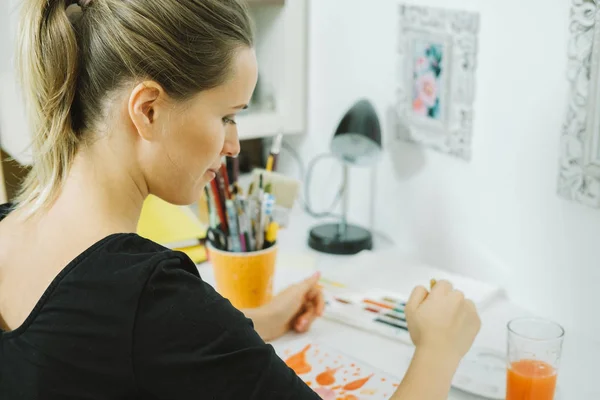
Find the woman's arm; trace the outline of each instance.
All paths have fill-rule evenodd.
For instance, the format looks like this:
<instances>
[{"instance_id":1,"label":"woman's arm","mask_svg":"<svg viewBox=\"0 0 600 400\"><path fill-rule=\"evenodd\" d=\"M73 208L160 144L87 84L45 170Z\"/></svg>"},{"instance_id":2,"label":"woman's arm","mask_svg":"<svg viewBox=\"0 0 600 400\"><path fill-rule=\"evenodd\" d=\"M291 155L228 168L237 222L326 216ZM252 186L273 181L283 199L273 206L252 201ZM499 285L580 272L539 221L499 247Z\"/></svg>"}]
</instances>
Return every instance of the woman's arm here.
<instances>
[{"instance_id":1,"label":"woman's arm","mask_svg":"<svg viewBox=\"0 0 600 400\"><path fill-rule=\"evenodd\" d=\"M198 277L196 267L189 259L173 258L162 261L155 267L141 292L133 330L131 360L133 378L140 398L150 398L164 400L202 399L206 398L262 400L316 400L320 398L277 356L272 347L264 343L245 316Z\"/></svg>"},{"instance_id":2,"label":"woman's arm","mask_svg":"<svg viewBox=\"0 0 600 400\"><path fill-rule=\"evenodd\" d=\"M259 335L264 341L268 341L276 339L279 335L278 334L279 329L274 329L273 324L269 315L270 313L263 307L255 309L247 309L241 310L245 316L253 321L254 328Z\"/></svg>"},{"instance_id":3,"label":"woman's arm","mask_svg":"<svg viewBox=\"0 0 600 400\"><path fill-rule=\"evenodd\" d=\"M417 349L414 355L410 366L401 384L394 395L391 398L391 400L436 400L447 399L448 393L450 389L453 376L458 365L458 361L444 355L423 349Z\"/></svg>"},{"instance_id":4,"label":"woman's arm","mask_svg":"<svg viewBox=\"0 0 600 400\"><path fill-rule=\"evenodd\" d=\"M446 400L451 386L452 379L460 361L470 348L479 331L481 324L477 311L472 301L465 299L463 293L454 289L450 283L442 281L429 293L422 287L417 287L413 292L407 304L405 309L409 330L416 349L410 366L401 384L390 400Z\"/></svg>"}]
</instances>

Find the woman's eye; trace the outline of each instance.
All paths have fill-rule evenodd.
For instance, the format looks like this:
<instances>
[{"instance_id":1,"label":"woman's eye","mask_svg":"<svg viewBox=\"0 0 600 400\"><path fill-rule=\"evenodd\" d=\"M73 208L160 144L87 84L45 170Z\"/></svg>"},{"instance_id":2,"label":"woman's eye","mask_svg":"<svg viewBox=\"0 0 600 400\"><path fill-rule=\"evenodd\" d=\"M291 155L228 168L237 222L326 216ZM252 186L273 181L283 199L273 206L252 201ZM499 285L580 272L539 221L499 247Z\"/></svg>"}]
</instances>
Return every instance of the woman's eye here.
<instances>
[{"instance_id":1,"label":"woman's eye","mask_svg":"<svg viewBox=\"0 0 600 400\"><path fill-rule=\"evenodd\" d=\"M224 117L222 120L225 125L230 124L235 125L236 123L236 122L233 118L229 117Z\"/></svg>"}]
</instances>

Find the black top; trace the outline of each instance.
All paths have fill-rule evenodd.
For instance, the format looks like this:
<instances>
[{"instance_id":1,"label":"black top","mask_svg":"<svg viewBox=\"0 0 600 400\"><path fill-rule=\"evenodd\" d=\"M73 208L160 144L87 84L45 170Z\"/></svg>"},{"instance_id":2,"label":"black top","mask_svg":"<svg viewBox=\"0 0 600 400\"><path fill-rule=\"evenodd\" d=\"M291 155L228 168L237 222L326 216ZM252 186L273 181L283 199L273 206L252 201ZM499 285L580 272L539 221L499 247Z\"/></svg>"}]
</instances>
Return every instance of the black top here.
<instances>
[{"instance_id":1,"label":"black top","mask_svg":"<svg viewBox=\"0 0 600 400\"><path fill-rule=\"evenodd\" d=\"M193 262L183 253L172 251L134 234L113 234L96 243L67 265L50 285L22 326L13 331L0 333L0 400L159 399L171 400L186 399L201 400L206 399L319 399L317 395L296 376L254 330L251 321L201 279ZM8 206L0 206L0 220L8 213Z\"/></svg>"}]
</instances>

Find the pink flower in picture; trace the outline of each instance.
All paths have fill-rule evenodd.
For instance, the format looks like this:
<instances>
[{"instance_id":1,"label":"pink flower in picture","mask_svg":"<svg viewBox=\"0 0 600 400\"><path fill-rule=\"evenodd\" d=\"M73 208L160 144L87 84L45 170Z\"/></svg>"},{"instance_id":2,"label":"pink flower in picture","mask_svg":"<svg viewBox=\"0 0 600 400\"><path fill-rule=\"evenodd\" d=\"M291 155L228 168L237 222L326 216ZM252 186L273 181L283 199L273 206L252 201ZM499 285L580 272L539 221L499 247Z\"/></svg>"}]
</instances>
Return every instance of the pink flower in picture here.
<instances>
[{"instance_id":1,"label":"pink flower in picture","mask_svg":"<svg viewBox=\"0 0 600 400\"><path fill-rule=\"evenodd\" d=\"M431 73L425 73L421 75L417 78L416 85L416 98L421 100L425 107L431 107L435 106L438 95L438 83L434 74L430 72Z\"/></svg>"},{"instance_id":2,"label":"pink flower in picture","mask_svg":"<svg viewBox=\"0 0 600 400\"><path fill-rule=\"evenodd\" d=\"M423 102L420 97L418 97L414 99L412 108L414 113L417 115L422 116L427 116L428 111L427 108Z\"/></svg>"},{"instance_id":3,"label":"pink flower in picture","mask_svg":"<svg viewBox=\"0 0 600 400\"><path fill-rule=\"evenodd\" d=\"M418 57L415 63L415 73L419 74L426 71L430 69L431 65L428 59L424 57Z\"/></svg>"}]
</instances>

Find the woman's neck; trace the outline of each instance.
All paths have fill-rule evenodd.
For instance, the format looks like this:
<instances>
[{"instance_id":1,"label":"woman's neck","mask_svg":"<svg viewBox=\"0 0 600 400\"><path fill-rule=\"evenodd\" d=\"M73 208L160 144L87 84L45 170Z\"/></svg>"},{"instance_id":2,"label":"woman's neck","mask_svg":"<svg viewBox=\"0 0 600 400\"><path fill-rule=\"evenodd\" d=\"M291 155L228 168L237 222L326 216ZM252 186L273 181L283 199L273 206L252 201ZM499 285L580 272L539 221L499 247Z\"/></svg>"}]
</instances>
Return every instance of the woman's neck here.
<instances>
[{"instance_id":1,"label":"woman's neck","mask_svg":"<svg viewBox=\"0 0 600 400\"><path fill-rule=\"evenodd\" d=\"M84 221L92 227L106 234L121 232L135 232L144 200L147 195L148 191L143 174L136 168L133 156L134 152L124 148L128 145L122 143L118 146L106 139L101 139L92 145L82 148L76 156L59 196L48 213L48 217L74 221Z\"/></svg>"}]
</instances>

